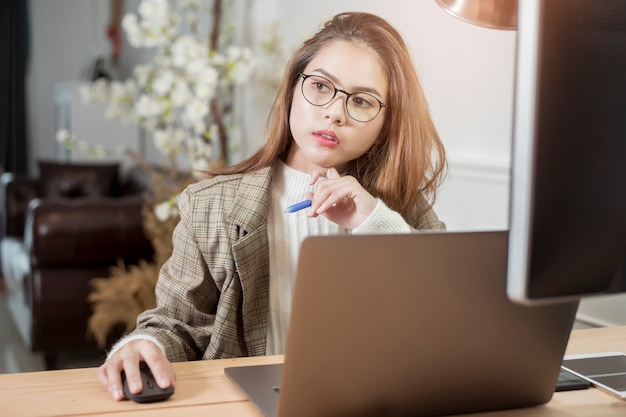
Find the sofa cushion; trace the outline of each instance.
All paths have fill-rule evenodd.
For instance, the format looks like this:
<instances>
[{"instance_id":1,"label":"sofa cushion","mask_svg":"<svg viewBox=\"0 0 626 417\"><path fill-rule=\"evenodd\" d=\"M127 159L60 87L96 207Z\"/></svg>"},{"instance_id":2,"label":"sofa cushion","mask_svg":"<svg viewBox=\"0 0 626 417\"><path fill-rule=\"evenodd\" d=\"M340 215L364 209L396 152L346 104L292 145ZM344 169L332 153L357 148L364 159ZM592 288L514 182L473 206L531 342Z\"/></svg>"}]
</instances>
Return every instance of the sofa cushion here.
<instances>
[{"instance_id":1,"label":"sofa cushion","mask_svg":"<svg viewBox=\"0 0 626 417\"><path fill-rule=\"evenodd\" d=\"M80 164L72 163L63 163L43 161L39 161L40 185L40 196L47 198L56 197L69 198L111 196L116 195L118 191L119 171L119 163L84 163Z\"/></svg>"}]
</instances>

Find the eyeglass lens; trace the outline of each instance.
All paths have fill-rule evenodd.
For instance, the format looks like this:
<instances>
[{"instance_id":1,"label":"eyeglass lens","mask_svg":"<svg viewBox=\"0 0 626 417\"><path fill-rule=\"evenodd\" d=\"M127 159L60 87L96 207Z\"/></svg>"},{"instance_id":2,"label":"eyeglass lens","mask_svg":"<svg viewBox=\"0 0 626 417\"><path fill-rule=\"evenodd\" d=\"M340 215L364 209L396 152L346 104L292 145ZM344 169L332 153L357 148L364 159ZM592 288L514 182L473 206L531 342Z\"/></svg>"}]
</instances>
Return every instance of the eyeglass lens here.
<instances>
[{"instance_id":1,"label":"eyeglass lens","mask_svg":"<svg viewBox=\"0 0 626 417\"><path fill-rule=\"evenodd\" d=\"M301 74L303 80L302 89L302 93L305 99L310 103L317 106L322 106L331 102L339 91L347 95L345 103L346 110L349 116L357 121L364 122L370 121L377 116L384 104L371 94L363 92L348 93L335 87L333 83L325 77Z\"/></svg>"}]
</instances>

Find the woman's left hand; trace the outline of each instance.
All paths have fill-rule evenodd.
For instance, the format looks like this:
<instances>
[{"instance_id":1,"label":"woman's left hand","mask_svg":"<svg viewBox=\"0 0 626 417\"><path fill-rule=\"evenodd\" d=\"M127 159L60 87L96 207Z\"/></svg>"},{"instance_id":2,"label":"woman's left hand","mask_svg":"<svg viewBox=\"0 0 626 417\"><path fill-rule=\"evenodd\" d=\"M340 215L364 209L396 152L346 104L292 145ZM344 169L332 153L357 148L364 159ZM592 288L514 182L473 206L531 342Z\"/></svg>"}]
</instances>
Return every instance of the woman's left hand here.
<instances>
[{"instance_id":1,"label":"woman's left hand","mask_svg":"<svg viewBox=\"0 0 626 417\"><path fill-rule=\"evenodd\" d=\"M375 209L378 200L368 193L353 176L340 176L335 168L329 168L326 173L326 180L318 181L324 173L313 173L311 183L316 185L315 193L309 193L308 196L312 202L308 215L310 217L321 215L344 228L351 230L359 226Z\"/></svg>"}]
</instances>

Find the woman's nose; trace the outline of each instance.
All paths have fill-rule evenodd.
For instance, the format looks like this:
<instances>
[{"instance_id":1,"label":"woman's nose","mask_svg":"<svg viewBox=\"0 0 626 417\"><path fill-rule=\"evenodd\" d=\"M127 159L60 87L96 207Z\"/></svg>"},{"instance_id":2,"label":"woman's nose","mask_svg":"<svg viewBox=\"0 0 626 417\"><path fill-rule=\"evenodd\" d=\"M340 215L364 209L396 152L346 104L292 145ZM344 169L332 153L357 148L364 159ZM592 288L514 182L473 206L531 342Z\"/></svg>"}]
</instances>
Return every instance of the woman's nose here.
<instances>
[{"instance_id":1,"label":"woman's nose","mask_svg":"<svg viewBox=\"0 0 626 417\"><path fill-rule=\"evenodd\" d=\"M345 123L347 115L346 112L345 100L345 96L341 94L337 94L337 96L329 103L324 107L324 117L330 119L334 122L337 122L342 124Z\"/></svg>"}]
</instances>

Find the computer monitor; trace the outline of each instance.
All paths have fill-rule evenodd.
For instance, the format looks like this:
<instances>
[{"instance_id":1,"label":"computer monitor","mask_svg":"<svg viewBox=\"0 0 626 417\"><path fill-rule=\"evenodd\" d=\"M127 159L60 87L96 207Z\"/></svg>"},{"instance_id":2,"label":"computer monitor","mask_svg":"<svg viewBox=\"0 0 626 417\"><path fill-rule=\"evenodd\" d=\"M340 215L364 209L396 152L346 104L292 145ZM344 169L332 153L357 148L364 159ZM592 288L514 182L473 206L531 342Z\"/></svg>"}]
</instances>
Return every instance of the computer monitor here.
<instances>
[{"instance_id":1,"label":"computer monitor","mask_svg":"<svg viewBox=\"0 0 626 417\"><path fill-rule=\"evenodd\" d=\"M512 301L528 304L537 304L626 291L626 1L620 0L519 0L514 115L507 292Z\"/></svg>"}]
</instances>

